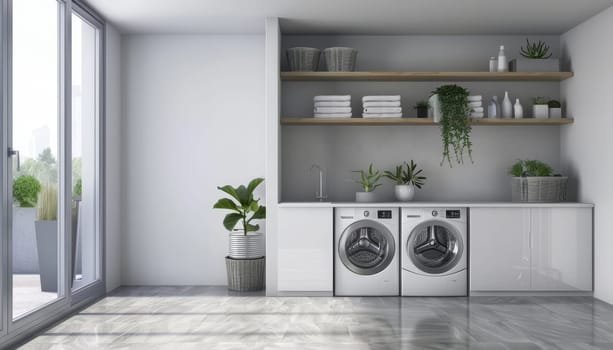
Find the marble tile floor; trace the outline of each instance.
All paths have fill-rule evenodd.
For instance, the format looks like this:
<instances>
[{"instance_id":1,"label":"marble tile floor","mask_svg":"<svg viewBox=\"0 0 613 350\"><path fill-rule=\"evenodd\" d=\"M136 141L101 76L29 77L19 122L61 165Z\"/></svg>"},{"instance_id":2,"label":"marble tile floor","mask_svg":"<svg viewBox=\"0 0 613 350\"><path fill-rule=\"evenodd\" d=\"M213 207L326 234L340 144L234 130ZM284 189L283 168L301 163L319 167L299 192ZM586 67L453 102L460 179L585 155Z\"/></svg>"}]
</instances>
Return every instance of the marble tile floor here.
<instances>
[{"instance_id":1,"label":"marble tile floor","mask_svg":"<svg viewBox=\"0 0 613 350\"><path fill-rule=\"evenodd\" d=\"M473 297L469 298L357 297L265 297L259 293L249 294L230 293L224 287L124 287L24 344L20 349L133 349L137 350L180 349L332 349L336 350L395 349L565 349L613 349L613 307L590 297Z\"/></svg>"}]
</instances>

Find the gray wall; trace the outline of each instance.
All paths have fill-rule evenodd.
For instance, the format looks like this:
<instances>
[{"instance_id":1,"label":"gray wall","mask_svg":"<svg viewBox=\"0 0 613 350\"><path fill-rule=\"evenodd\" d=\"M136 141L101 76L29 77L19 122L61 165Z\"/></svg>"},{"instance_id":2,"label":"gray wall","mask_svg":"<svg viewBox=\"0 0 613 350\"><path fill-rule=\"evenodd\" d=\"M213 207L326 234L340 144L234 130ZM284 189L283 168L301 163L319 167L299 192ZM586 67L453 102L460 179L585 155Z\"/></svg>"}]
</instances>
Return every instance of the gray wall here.
<instances>
[{"instance_id":1,"label":"gray wall","mask_svg":"<svg viewBox=\"0 0 613 350\"><path fill-rule=\"evenodd\" d=\"M569 114L575 118L575 125L563 129L561 136L561 159L564 167L573 179L573 192L577 192L578 200L595 203L594 231L595 297L613 304L613 275L611 271L611 259L610 248L613 244L613 216L609 215L613 208L613 188L610 183L613 176L613 164L611 160L613 120L611 113L613 106L613 66L611 58L613 54L613 42L603 39L613 33L613 7L603 12L561 36L566 67L575 71L575 77L564 82L561 86L562 95L567 102Z\"/></svg>"},{"instance_id":2,"label":"gray wall","mask_svg":"<svg viewBox=\"0 0 613 350\"><path fill-rule=\"evenodd\" d=\"M510 188L507 169L517 158L536 158L549 163L555 168L559 168L559 127L473 127L474 164L455 165L450 169L448 165L440 166L442 149L439 129L435 126L332 126L283 126L282 131L282 201L313 201L317 176L307 171L313 162L326 168L330 199L336 201L352 201L358 186L351 182L351 170L363 169L372 161L377 168L385 169L405 160L413 159L421 165L429 178L426 187L416 195L418 200L510 200ZM283 36L283 47L308 46L322 48L341 45L358 48L358 70L457 71L487 71L489 57L497 55L499 45L504 45L509 59L517 57L520 46L525 43L526 36ZM282 82L282 116L301 117L312 116L312 96L319 94L352 94L353 116L361 116L361 96L371 94L398 94L402 95L403 113L408 116L416 115L412 107L416 101L429 97L431 91L445 82ZM508 90L512 99L519 98L527 115L531 115L531 97L544 96L557 99L560 95L560 84L556 82L459 82L474 94L484 94L484 104L494 95L501 97ZM555 57L559 57L559 36L530 36L530 39L545 40L550 44ZM393 200L393 185L387 181L385 187L378 191L381 200Z\"/></svg>"}]
</instances>

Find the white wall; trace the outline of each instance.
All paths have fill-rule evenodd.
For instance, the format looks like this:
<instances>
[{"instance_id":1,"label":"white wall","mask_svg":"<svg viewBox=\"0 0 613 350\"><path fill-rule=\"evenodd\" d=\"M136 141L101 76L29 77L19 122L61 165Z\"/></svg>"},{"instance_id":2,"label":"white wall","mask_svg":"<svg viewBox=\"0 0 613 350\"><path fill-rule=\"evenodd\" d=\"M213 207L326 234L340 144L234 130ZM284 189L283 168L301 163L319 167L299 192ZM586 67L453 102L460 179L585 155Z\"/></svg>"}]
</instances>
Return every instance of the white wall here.
<instances>
[{"instance_id":1,"label":"white wall","mask_svg":"<svg viewBox=\"0 0 613 350\"><path fill-rule=\"evenodd\" d=\"M121 216L122 210L121 195L121 175L120 171L121 159L121 59L121 37L118 31L111 25L107 23L106 28L106 90L106 151L106 231L106 290L111 291L121 285Z\"/></svg>"},{"instance_id":2,"label":"white wall","mask_svg":"<svg viewBox=\"0 0 613 350\"><path fill-rule=\"evenodd\" d=\"M566 102L568 114L576 119L574 125L563 128L561 135L561 160L568 172L575 180L572 187L580 201L595 203L594 231L595 297L613 304L613 274L610 269L613 264L609 248L613 245L613 216L609 215L613 208L613 188L610 183L613 176L613 164L611 160L613 120L611 113L613 109L613 42L602 39L610 37L613 32L613 8L609 8L563 35L561 39L565 65L575 73L575 77L564 82L561 87L561 94Z\"/></svg>"},{"instance_id":3,"label":"white wall","mask_svg":"<svg viewBox=\"0 0 613 350\"><path fill-rule=\"evenodd\" d=\"M122 144L123 161L122 178L123 225L122 258L122 282L126 285L200 284L205 285L222 285L226 283L225 256L227 252L227 233L221 224L225 213L210 209L221 193L216 189L217 185L246 183L251 178L264 175L264 36L198 35L129 35L122 40L124 106Z\"/></svg>"}]
</instances>

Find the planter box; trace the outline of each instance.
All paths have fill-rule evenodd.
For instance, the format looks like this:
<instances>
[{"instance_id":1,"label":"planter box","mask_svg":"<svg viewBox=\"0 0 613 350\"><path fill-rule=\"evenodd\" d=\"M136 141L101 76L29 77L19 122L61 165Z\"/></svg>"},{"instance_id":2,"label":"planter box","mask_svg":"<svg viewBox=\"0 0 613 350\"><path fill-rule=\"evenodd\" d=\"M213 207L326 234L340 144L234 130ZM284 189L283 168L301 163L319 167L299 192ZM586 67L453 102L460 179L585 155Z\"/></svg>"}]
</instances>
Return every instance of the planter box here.
<instances>
[{"instance_id":1,"label":"planter box","mask_svg":"<svg viewBox=\"0 0 613 350\"><path fill-rule=\"evenodd\" d=\"M41 290L45 292L57 292L58 272L58 221L44 221L36 221L35 224L40 276Z\"/></svg>"},{"instance_id":2,"label":"planter box","mask_svg":"<svg viewBox=\"0 0 613 350\"><path fill-rule=\"evenodd\" d=\"M562 117L562 113L561 108L549 108L549 116L550 118L554 118L558 119Z\"/></svg>"},{"instance_id":3,"label":"planter box","mask_svg":"<svg viewBox=\"0 0 613 350\"><path fill-rule=\"evenodd\" d=\"M549 177L512 177L512 202L538 202L549 203L566 201L567 197L567 187L568 177L560 177L553 176Z\"/></svg>"},{"instance_id":4,"label":"planter box","mask_svg":"<svg viewBox=\"0 0 613 350\"><path fill-rule=\"evenodd\" d=\"M544 104L546 105L533 105L532 107L533 113L533 117L539 119L547 119L549 116L549 109L548 105Z\"/></svg>"},{"instance_id":5,"label":"planter box","mask_svg":"<svg viewBox=\"0 0 613 350\"><path fill-rule=\"evenodd\" d=\"M13 207L12 237L13 259L13 273L18 274L38 274L39 270L38 257L36 243L35 225L36 215L36 208L31 208Z\"/></svg>"},{"instance_id":6,"label":"planter box","mask_svg":"<svg viewBox=\"0 0 613 350\"><path fill-rule=\"evenodd\" d=\"M235 291L258 291L264 289L265 265L265 257L253 259L233 259L229 257L226 257L226 262L228 285L228 289Z\"/></svg>"},{"instance_id":7,"label":"planter box","mask_svg":"<svg viewBox=\"0 0 613 350\"><path fill-rule=\"evenodd\" d=\"M514 59L510 61L509 66L509 70L513 72L560 72L560 66L559 59L531 59L523 58L521 59Z\"/></svg>"}]
</instances>

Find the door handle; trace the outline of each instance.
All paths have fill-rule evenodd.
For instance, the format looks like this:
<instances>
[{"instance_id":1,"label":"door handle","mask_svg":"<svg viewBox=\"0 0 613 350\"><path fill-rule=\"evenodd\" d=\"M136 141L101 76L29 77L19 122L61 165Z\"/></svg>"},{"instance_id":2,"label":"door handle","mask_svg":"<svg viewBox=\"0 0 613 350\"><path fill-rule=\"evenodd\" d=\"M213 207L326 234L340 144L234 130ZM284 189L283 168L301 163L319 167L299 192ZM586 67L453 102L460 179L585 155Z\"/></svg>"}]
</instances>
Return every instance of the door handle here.
<instances>
[{"instance_id":1,"label":"door handle","mask_svg":"<svg viewBox=\"0 0 613 350\"><path fill-rule=\"evenodd\" d=\"M20 154L18 150L15 150L9 147L8 150L8 157L11 157L16 156L17 160L17 171L20 171Z\"/></svg>"}]
</instances>

